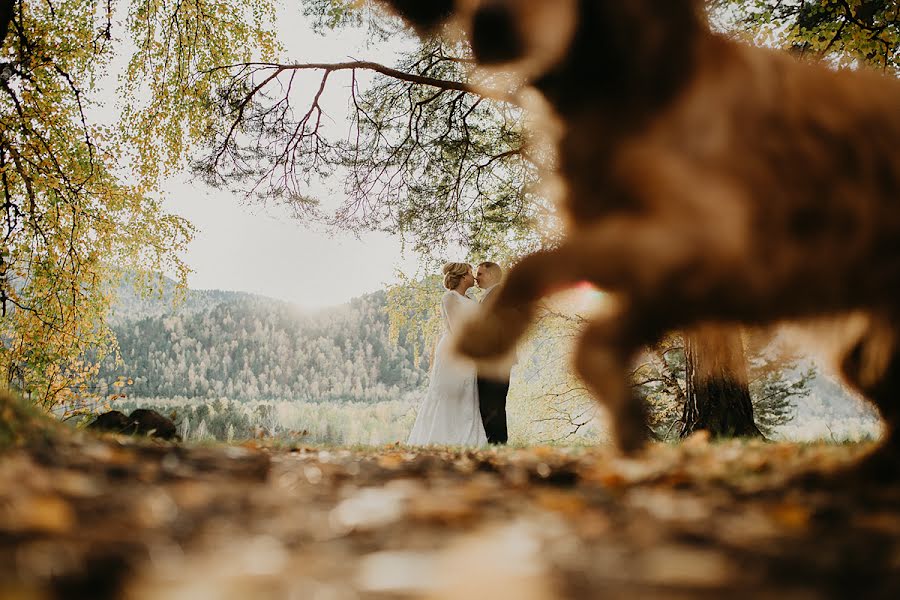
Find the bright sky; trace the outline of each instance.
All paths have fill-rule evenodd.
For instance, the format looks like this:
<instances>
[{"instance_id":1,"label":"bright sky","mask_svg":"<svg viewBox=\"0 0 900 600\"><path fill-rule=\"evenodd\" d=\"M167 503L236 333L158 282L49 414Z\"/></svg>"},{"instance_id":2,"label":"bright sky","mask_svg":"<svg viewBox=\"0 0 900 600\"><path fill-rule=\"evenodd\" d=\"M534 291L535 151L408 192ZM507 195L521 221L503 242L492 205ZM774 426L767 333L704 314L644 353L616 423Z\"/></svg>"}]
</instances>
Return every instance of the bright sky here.
<instances>
[{"instance_id":1,"label":"bright sky","mask_svg":"<svg viewBox=\"0 0 900 600\"><path fill-rule=\"evenodd\" d=\"M208 187L185 174L163 186L167 209L190 220L199 230L185 258L193 272L189 278L190 288L240 290L283 299L307 308L335 305L365 293L377 290L394 281L397 267L412 274L418 266L414 255L402 253L400 240L386 234L368 234L359 239L352 235L329 236L290 218L283 207L247 204L241 195ZM398 44L382 44L376 48L366 48L364 35L357 31L336 33L323 37L314 33L300 12L299 3L288 3L279 19L280 35L288 60L299 62L333 62L359 58L391 63ZM329 95L322 100L326 110L334 121L333 126L346 130L343 121L347 103L345 89L349 81L349 73L333 75L329 82ZM307 80L312 92L318 87L319 77L313 75ZM331 203L337 200L332 193L324 199ZM340 181L329 186L340 191Z\"/></svg>"},{"instance_id":2,"label":"bright sky","mask_svg":"<svg viewBox=\"0 0 900 600\"><path fill-rule=\"evenodd\" d=\"M402 256L399 240L385 234L371 233L357 239L351 235L332 236L307 228L287 215L284 209L246 205L240 196L209 188L199 182L170 182L165 188L168 210L189 219L199 230L184 259L194 271L188 278L192 289L216 289L245 291L287 300L305 308L323 307L342 303L353 297L384 288L386 284L396 281L395 270L399 267L410 273L417 267L413 256Z\"/></svg>"}]
</instances>

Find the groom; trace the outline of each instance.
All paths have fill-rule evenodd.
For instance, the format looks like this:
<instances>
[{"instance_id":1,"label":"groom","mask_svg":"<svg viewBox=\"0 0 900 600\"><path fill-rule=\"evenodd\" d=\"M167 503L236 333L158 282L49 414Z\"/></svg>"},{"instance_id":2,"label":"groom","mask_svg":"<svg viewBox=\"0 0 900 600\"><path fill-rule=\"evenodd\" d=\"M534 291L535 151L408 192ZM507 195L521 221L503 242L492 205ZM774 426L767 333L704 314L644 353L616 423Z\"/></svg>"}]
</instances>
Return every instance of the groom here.
<instances>
[{"instance_id":1,"label":"groom","mask_svg":"<svg viewBox=\"0 0 900 600\"><path fill-rule=\"evenodd\" d=\"M484 427L488 442L492 444L505 444L508 439L506 409L506 401L509 388L509 377L512 365L498 374L492 373L491 377L479 376L477 381L480 409ZM498 264L491 262L482 262L476 267L475 280L478 287L484 291L481 302L485 302L501 283L503 272Z\"/></svg>"}]
</instances>

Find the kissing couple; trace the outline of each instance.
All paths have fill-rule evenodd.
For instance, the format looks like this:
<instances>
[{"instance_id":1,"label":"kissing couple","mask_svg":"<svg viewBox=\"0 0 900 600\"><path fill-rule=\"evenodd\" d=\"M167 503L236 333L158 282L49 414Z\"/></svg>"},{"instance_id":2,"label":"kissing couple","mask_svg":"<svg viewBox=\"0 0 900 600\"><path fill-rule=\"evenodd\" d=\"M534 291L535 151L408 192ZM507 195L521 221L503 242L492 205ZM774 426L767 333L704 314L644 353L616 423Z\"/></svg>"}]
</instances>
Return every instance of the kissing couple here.
<instances>
[{"instance_id":1,"label":"kissing couple","mask_svg":"<svg viewBox=\"0 0 900 600\"><path fill-rule=\"evenodd\" d=\"M473 362L454 353L452 346L452 335L478 306L478 302L465 295L476 284L484 293L480 301L485 302L501 283L503 272L498 264L491 262L480 263L474 272L469 264L451 262L443 266L443 284L446 289L441 301L443 331L434 353L431 377L426 395L419 407L418 414L407 443L411 445L445 445L478 446L487 444L504 444L508 441L506 406L512 364L480 376Z\"/></svg>"}]
</instances>

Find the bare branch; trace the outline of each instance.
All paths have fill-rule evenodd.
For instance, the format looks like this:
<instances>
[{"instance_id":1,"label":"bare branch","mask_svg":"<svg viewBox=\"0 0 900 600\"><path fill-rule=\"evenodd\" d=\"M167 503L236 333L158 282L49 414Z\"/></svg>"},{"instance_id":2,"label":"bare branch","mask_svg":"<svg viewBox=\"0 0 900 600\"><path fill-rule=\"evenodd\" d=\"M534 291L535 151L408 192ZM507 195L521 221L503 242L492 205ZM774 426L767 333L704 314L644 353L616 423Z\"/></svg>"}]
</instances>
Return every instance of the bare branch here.
<instances>
[{"instance_id":1,"label":"bare branch","mask_svg":"<svg viewBox=\"0 0 900 600\"><path fill-rule=\"evenodd\" d=\"M368 61L350 61L338 63L301 63L287 64L264 62L250 62L219 66L205 72L210 73L220 70L247 69L262 70L274 70L274 76L287 71L297 71L320 70L327 72L333 72L347 70L366 70L373 71L397 80L447 90L459 91L519 106L521 106L514 94L500 90L496 90L474 86L468 83L431 77L408 72L386 66L379 63Z\"/></svg>"}]
</instances>

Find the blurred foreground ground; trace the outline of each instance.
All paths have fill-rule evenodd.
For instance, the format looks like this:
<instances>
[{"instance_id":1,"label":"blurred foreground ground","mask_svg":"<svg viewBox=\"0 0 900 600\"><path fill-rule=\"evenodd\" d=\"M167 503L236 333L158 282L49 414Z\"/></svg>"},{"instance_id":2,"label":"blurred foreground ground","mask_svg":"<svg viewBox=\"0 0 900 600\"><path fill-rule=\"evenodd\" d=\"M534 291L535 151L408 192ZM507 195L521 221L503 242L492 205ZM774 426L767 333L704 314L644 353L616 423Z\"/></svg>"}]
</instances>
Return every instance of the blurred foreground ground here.
<instances>
[{"instance_id":1,"label":"blurred foreground ground","mask_svg":"<svg viewBox=\"0 0 900 600\"><path fill-rule=\"evenodd\" d=\"M835 476L823 483L797 483L797 474L845 468L870 446L734 443L708 444L699 436L680 446L656 445L640 460L619 459L608 449L510 449L479 451L412 451L397 447L357 451L313 449L273 450L237 447L186 448L120 438L74 437L27 450L16 449L0 454L0 598L290 598L333 599L412 597L448 598L724 598L900 597L900 482L877 486Z\"/></svg>"}]
</instances>

